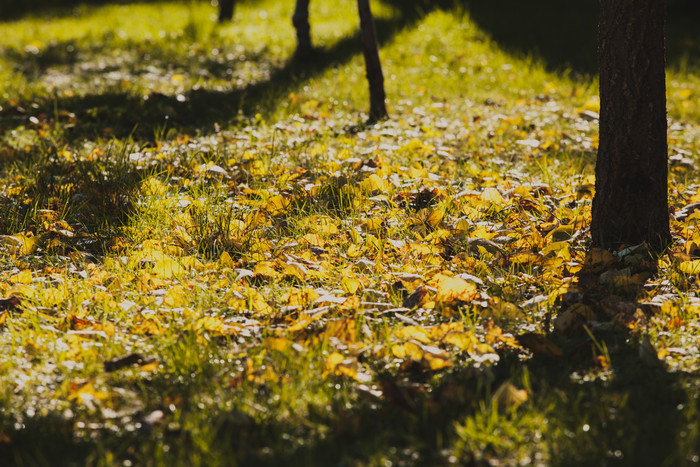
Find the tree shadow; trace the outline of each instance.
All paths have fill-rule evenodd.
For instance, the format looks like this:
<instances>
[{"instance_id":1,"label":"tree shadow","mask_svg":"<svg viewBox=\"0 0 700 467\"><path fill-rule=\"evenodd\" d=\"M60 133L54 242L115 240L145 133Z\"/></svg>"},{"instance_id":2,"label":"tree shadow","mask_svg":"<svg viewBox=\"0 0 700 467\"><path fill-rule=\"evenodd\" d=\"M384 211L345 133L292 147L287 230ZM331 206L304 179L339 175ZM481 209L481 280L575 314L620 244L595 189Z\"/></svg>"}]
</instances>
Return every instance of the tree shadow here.
<instances>
[{"instance_id":1,"label":"tree shadow","mask_svg":"<svg viewBox=\"0 0 700 467\"><path fill-rule=\"evenodd\" d=\"M654 349L646 345L639 330L661 308L644 302L642 286L617 288L601 284L601 270L594 273L584 267L579 276L578 287L560 298L560 314L584 305L595 312L596 320L586 326L581 322L567 334L553 333L547 336L565 352L562 358L535 357L524 364L533 383L533 394L557 408L548 414L549 425L558 428L565 434L556 448L557 454L551 465L682 465L699 452L697 435L693 439L694 414L700 409L697 398L689 399L686 391L689 384L697 384L697 376L683 371L672 371L658 358ZM606 271L616 271L627 265L621 263Z\"/></svg>"},{"instance_id":2,"label":"tree shadow","mask_svg":"<svg viewBox=\"0 0 700 467\"><path fill-rule=\"evenodd\" d=\"M475 0L462 0L471 18L483 29L505 50L518 55L530 55L543 60L548 69L555 71L570 71L578 74L592 76L597 75L597 39L598 1L592 0L565 2L554 0L539 0L535 2L523 2L516 0L497 0L487 2ZM667 25L667 62L670 67L682 67L696 63L700 57L700 28L696 27L700 20L700 3L687 1L680 1L671 3L668 10Z\"/></svg>"},{"instance_id":3,"label":"tree shadow","mask_svg":"<svg viewBox=\"0 0 700 467\"><path fill-rule=\"evenodd\" d=\"M156 131L165 127L186 133L210 130L215 123L225 123L236 117L270 113L296 89L306 81L333 67L341 66L357 55L362 54L359 30L352 35L343 38L328 48L316 48L310 57L303 59L292 57L281 66L272 68L267 75L256 81L244 84L241 88L224 91L193 89L178 95L154 93L146 97L136 96L115 86L105 91L72 97L43 97L28 111L26 103L0 109L0 123L6 131L25 125L32 115L52 115L56 106L75 115L75 123L66 129L65 139L72 142L83 139L111 137L131 137L137 140L152 140ZM389 42L399 31L418 21L424 14L439 8L446 8L451 2L392 3L397 13L389 19L379 17L375 21L379 45ZM41 73L49 66L59 64L74 64L77 59L70 43L53 44L34 59L34 64L23 64L28 73ZM211 76L221 76L226 65L215 59L204 59L201 65ZM104 74L108 69L82 70L86 76ZM130 67L135 68L140 61L137 55ZM262 60L261 56L252 58Z\"/></svg>"}]
</instances>

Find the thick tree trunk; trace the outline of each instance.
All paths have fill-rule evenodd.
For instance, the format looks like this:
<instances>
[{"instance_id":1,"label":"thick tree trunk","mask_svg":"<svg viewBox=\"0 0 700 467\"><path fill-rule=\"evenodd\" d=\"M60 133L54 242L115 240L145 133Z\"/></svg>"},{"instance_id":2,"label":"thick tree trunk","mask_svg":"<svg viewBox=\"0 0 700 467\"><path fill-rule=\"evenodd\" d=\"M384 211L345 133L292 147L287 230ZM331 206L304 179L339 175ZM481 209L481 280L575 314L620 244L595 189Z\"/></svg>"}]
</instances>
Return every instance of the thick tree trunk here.
<instances>
[{"instance_id":1,"label":"thick tree trunk","mask_svg":"<svg viewBox=\"0 0 700 467\"><path fill-rule=\"evenodd\" d=\"M360 23L361 33L366 70L366 75L369 85L370 102L369 119L373 121L385 118L387 114L385 103L385 99L384 80L378 51L378 47L374 22L370 7L369 0L358 0L358 10L360 18Z\"/></svg>"},{"instance_id":2,"label":"thick tree trunk","mask_svg":"<svg viewBox=\"0 0 700 467\"><path fill-rule=\"evenodd\" d=\"M596 190L593 202L591 230L593 245L607 247L645 242L658 251L666 247L670 239L667 178L668 174L665 81L664 28L666 0L600 0L600 15L598 45L600 73L600 132L598 156L595 170Z\"/></svg>"},{"instance_id":3,"label":"thick tree trunk","mask_svg":"<svg viewBox=\"0 0 700 467\"><path fill-rule=\"evenodd\" d=\"M306 58L310 56L312 52L312 46L310 33L309 16L309 0L297 0L294 13L292 19L293 24L295 28L297 37L297 47L295 55L299 58Z\"/></svg>"},{"instance_id":4,"label":"thick tree trunk","mask_svg":"<svg viewBox=\"0 0 700 467\"><path fill-rule=\"evenodd\" d=\"M219 15L218 19L219 23L223 23L232 20L234 11L235 0L219 0Z\"/></svg>"}]
</instances>

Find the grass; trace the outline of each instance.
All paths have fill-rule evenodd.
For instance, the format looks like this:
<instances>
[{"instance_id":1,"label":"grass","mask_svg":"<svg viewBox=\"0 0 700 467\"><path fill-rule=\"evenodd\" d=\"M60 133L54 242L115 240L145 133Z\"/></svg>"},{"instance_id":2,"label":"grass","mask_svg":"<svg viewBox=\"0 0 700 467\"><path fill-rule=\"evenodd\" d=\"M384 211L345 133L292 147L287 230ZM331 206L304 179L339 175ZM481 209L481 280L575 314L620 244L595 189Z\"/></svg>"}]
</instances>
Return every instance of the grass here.
<instances>
[{"instance_id":1,"label":"grass","mask_svg":"<svg viewBox=\"0 0 700 467\"><path fill-rule=\"evenodd\" d=\"M391 118L374 125L364 124L368 101L356 21L339 2L311 2L316 55L310 63L293 62L292 2L258 1L239 4L234 23L218 26L209 2L54 2L48 10L26 11L16 6L0 27L0 299L0 465L686 465L700 462L697 252L696 214L682 210L698 200L699 82L694 6L669 8L668 91L671 202L676 243L666 255L651 261L640 253L588 251L588 226L597 136L596 110L594 5L577 4L577 25L559 20L572 14L553 1L525 8L518 2L374 2Z\"/></svg>"}]
</instances>

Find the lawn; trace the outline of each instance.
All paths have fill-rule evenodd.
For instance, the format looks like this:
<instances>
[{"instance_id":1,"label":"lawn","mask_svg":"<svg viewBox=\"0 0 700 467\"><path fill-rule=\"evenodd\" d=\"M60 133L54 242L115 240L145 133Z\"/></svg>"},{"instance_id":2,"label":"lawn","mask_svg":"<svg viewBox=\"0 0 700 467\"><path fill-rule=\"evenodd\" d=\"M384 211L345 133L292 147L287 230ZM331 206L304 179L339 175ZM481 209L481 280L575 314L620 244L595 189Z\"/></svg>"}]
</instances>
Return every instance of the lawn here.
<instances>
[{"instance_id":1,"label":"lawn","mask_svg":"<svg viewBox=\"0 0 700 467\"><path fill-rule=\"evenodd\" d=\"M687 2L669 7L667 85L673 246L662 256L651 256L638 244L613 252L590 248L589 225L597 141L596 1L372 1L383 63L389 119L367 124L368 96L354 2L311 1L312 36L317 49L309 62L294 61L293 1L251 0L237 4L234 22L217 26L215 6L203 1L40 1L33 12L16 3L0 23L0 353L0 466L254 465L345 466L470 465L691 465L700 463L700 210L700 60L699 8Z\"/></svg>"}]
</instances>

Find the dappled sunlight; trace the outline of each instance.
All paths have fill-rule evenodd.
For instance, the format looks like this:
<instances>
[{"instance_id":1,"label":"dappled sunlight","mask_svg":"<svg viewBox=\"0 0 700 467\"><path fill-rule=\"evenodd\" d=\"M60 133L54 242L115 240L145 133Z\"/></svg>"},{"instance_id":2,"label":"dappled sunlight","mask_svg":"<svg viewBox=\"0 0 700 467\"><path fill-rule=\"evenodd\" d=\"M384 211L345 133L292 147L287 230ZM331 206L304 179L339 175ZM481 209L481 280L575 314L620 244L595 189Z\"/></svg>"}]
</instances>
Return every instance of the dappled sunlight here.
<instances>
[{"instance_id":1,"label":"dappled sunlight","mask_svg":"<svg viewBox=\"0 0 700 467\"><path fill-rule=\"evenodd\" d=\"M216 9L207 2L139 2L56 10L53 17L28 15L0 23L0 351L0 453L31 466L59 459L78 464L307 465L578 464L651 459L683 464L697 456L700 299L696 294L700 262L698 155L700 80L695 69L668 69L670 185L673 245L659 257L642 245L626 245L616 251L589 248L600 105L595 79L556 60L569 51L509 45L487 5L422 3L417 13L407 4L378 1L375 10L390 118L366 124L367 90L354 3L312 1L310 19L316 52L309 62L294 60L293 2L261 1L238 4L232 24L216 25Z\"/></svg>"}]
</instances>

